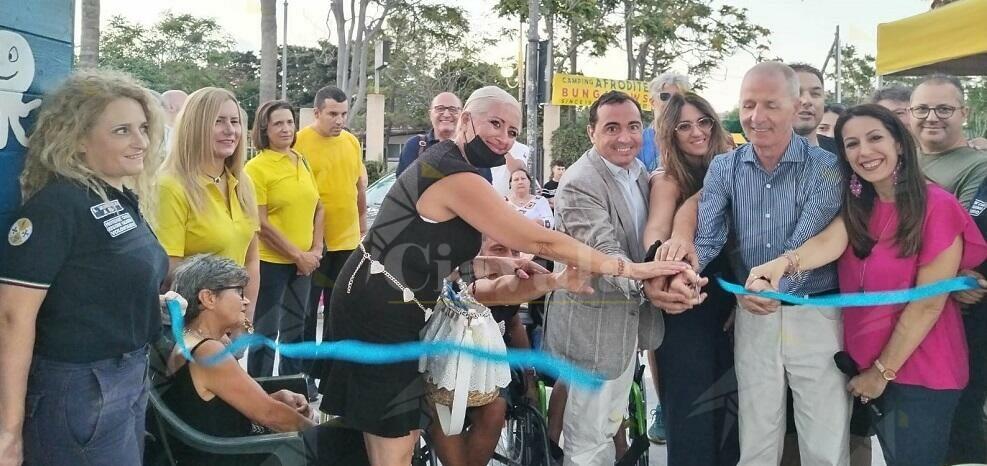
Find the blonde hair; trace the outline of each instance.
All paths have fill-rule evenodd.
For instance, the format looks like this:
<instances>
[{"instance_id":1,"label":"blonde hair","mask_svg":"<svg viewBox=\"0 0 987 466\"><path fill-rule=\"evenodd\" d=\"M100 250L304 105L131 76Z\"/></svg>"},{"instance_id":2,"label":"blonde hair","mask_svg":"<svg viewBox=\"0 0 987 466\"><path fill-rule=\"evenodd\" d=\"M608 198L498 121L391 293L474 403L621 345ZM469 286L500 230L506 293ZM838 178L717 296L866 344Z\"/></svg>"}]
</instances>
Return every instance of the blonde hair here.
<instances>
[{"instance_id":1,"label":"blonde hair","mask_svg":"<svg viewBox=\"0 0 987 466\"><path fill-rule=\"evenodd\" d=\"M238 105L238 117L244 113L234 95L229 90L212 87L206 87L191 93L177 118L172 135L170 151L164 163L164 171L178 180L183 188L193 210L202 214L205 205L206 189L201 185L199 177L203 175L202 166L214 157L213 148L213 128L224 103L231 101ZM246 130L245 123L241 121L243 127L234 153L224 161L226 168L238 181L236 189L237 199L243 211L253 219L257 219L257 210L252 184L247 178L244 169L246 158Z\"/></svg>"},{"instance_id":2,"label":"blonde hair","mask_svg":"<svg viewBox=\"0 0 987 466\"><path fill-rule=\"evenodd\" d=\"M118 99L125 98L138 102L145 114L149 142L143 160L144 167L140 175L124 178L124 184L139 196L141 209L145 214L153 212L157 196L153 190L155 178L162 159L164 130L164 114L158 100L132 77L122 72L100 70L75 71L62 85L45 97L32 133L29 138L25 167L20 177L23 200L27 200L55 178L60 177L77 182L96 192L104 201L108 200L103 183L96 172L85 163L84 155L80 150L80 143L85 140L108 105Z\"/></svg>"},{"instance_id":3,"label":"blonde hair","mask_svg":"<svg viewBox=\"0 0 987 466\"><path fill-rule=\"evenodd\" d=\"M486 113L492 104L497 103L507 104L511 106L521 113L521 106L517 98L496 86L485 86L474 91L467 100L464 106L464 111L479 113Z\"/></svg>"}]
</instances>

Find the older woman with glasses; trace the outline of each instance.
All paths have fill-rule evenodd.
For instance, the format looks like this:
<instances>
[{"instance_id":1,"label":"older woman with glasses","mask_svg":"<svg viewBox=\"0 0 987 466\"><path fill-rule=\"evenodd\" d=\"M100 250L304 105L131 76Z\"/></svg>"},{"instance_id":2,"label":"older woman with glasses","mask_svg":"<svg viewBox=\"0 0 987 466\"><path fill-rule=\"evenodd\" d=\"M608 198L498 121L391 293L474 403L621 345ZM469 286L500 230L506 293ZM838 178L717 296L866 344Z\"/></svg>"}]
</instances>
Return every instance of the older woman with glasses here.
<instances>
[{"instance_id":1,"label":"older woman with glasses","mask_svg":"<svg viewBox=\"0 0 987 466\"><path fill-rule=\"evenodd\" d=\"M195 360L187 360L181 345L177 345L168 361L168 381L159 389L163 401L180 417L200 432L219 437L241 437L268 429L279 432L299 431L315 425L306 396L284 390L269 395L247 373L229 353L224 356L226 335L245 326L248 300L243 295L248 282L248 272L230 259L214 255L201 254L185 259L176 270L171 289L187 300L183 343ZM259 464L265 459L259 456L245 461L243 457L215 456L189 448L179 442L172 442L175 459L180 464L236 465ZM219 356L218 362L205 364L201 362Z\"/></svg>"}]
</instances>

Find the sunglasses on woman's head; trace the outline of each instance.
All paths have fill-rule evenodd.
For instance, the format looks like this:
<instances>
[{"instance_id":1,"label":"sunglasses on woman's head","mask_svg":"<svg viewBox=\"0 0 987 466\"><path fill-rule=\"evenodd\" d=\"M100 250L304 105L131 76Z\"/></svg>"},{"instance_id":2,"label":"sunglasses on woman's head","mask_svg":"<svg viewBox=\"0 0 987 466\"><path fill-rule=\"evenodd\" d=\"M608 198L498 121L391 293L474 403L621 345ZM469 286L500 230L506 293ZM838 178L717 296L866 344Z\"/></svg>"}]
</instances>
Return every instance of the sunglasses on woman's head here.
<instances>
[{"instance_id":1,"label":"sunglasses on woman's head","mask_svg":"<svg viewBox=\"0 0 987 466\"><path fill-rule=\"evenodd\" d=\"M667 101L671 99L672 93L670 92L660 92L659 95L659 99L662 101Z\"/></svg>"}]
</instances>

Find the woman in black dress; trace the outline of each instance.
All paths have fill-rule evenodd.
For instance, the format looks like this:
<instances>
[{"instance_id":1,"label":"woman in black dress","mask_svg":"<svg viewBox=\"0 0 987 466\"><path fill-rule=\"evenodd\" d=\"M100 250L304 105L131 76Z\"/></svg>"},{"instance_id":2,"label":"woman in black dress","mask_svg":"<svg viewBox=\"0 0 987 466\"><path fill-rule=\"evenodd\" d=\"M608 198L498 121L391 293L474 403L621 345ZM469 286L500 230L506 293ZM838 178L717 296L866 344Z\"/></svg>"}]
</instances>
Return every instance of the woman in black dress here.
<instances>
[{"instance_id":1,"label":"woman in black dress","mask_svg":"<svg viewBox=\"0 0 987 466\"><path fill-rule=\"evenodd\" d=\"M665 333L663 343L655 352L661 379L659 393L666 429L668 464L672 466L703 465L735 465L739 457L738 435L734 421L736 402L736 380L733 374L733 347L727 323L735 306L735 297L721 289L717 283L710 283L705 291L709 296L704 303L686 312L664 312ZM644 235L645 245L649 247L657 240L667 240L671 234L673 217L685 201L699 191L710 162L716 155L733 150L733 144L709 103L695 93L673 95L658 116L658 140L663 171L652 176L649 220ZM731 280L727 253L723 253L706 268L707 276L722 275ZM720 404L710 406L711 391Z\"/></svg>"},{"instance_id":2,"label":"woman in black dress","mask_svg":"<svg viewBox=\"0 0 987 466\"><path fill-rule=\"evenodd\" d=\"M508 247L565 263L591 272L640 279L676 274L688 267L678 262L629 263L625 259L600 253L562 234L538 226L512 209L484 178L477 174L477 169L501 165L520 128L521 110L518 101L500 88L489 86L473 92L459 117L456 138L433 145L399 177L385 199L373 226L341 271L329 305L324 341L353 340L390 344L417 341L426 319L423 310L435 303L444 278L475 257L480 248L481 232L498 239ZM375 465L407 465L422 428L427 425L424 382L418 371L418 361L381 365L367 365L334 360L325 364L320 390L325 396L319 409L329 414L342 416L347 426L363 432L370 460ZM478 277L488 275L482 269L490 262L471 264Z\"/></svg>"}]
</instances>

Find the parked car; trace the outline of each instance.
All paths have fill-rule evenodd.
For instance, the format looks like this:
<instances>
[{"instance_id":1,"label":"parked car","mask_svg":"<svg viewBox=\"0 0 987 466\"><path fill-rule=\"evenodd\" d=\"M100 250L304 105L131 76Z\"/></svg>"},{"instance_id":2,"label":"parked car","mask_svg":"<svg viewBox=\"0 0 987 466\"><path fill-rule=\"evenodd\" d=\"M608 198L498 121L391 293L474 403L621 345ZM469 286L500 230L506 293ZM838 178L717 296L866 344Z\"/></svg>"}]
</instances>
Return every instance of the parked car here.
<instances>
[{"instance_id":1,"label":"parked car","mask_svg":"<svg viewBox=\"0 0 987 466\"><path fill-rule=\"evenodd\" d=\"M396 180L396 176L393 172L385 175L374 182L367 188L366 196L367 210L367 225L372 226L376 216L379 211L380 206L386 195Z\"/></svg>"}]
</instances>

